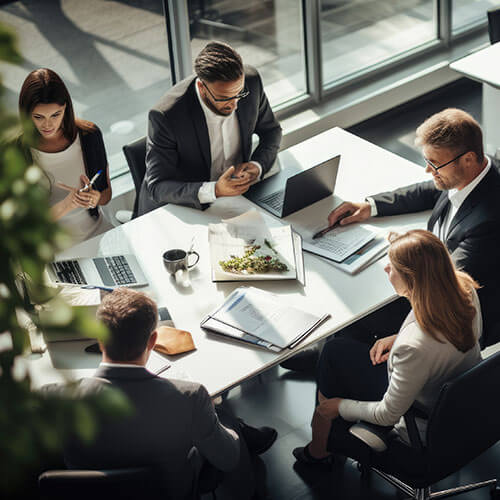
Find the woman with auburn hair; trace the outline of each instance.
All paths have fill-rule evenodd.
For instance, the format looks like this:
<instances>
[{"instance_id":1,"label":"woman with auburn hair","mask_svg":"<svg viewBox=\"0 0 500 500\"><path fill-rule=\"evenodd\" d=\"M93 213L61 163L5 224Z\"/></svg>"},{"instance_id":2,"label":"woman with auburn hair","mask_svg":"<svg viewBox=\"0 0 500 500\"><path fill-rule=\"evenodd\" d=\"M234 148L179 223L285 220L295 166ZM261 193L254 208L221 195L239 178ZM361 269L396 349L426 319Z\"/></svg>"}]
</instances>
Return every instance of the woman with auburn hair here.
<instances>
[{"instance_id":1,"label":"woman with auburn hair","mask_svg":"<svg viewBox=\"0 0 500 500\"><path fill-rule=\"evenodd\" d=\"M28 134L23 134L19 139L29 161L37 164L45 173L49 181L51 211L54 219L59 221L72 237L75 244L113 227L104 218L99 207L108 203L112 196L107 158L101 131L95 124L75 117L71 98L65 85L59 76L50 69L43 68L32 71L25 80L22 86L19 98L19 109L21 117L25 120L30 120L34 124L36 139L35 144L29 143Z\"/></svg>"},{"instance_id":2,"label":"woman with auburn hair","mask_svg":"<svg viewBox=\"0 0 500 500\"><path fill-rule=\"evenodd\" d=\"M347 338L334 338L325 345L319 361L317 377L318 391L318 403L312 419L312 441L305 446L294 449L293 453L297 460L309 464L317 464L331 461L331 444L336 436L346 432L353 422L362 420L383 426L394 426L402 439L409 441L403 416L415 401L432 408L443 384L480 362L481 356L478 340L482 332L482 318L476 289L479 285L467 274L455 269L445 246L432 232L421 230L413 230L401 235L391 233L386 273L397 294L408 299L412 308L397 334L377 340L371 348L367 345ZM425 437L425 420L416 420L420 433Z\"/></svg>"}]
</instances>

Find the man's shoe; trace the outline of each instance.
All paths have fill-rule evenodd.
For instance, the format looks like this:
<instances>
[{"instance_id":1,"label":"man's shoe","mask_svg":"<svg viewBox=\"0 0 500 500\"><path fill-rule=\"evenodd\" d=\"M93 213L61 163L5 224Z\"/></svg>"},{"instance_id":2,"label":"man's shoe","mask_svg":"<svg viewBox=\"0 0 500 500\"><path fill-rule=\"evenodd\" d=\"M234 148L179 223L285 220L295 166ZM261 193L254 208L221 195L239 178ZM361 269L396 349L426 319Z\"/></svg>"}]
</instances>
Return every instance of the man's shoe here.
<instances>
[{"instance_id":1,"label":"man's shoe","mask_svg":"<svg viewBox=\"0 0 500 500\"><path fill-rule=\"evenodd\" d=\"M293 371L310 374L314 374L316 369L317 364L319 359L320 350L316 347L313 348L304 350L305 351L300 352L293 357L286 360L281 363L280 362L280 366L286 369Z\"/></svg>"},{"instance_id":2,"label":"man's shoe","mask_svg":"<svg viewBox=\"0 0 500 500\"><path fill-rule=\"evenodd\" d=\"M294 449L292 453L298 462L309 465L331 465L334 461L332 455L328 455L324 457L320 458L316 458L311 455L308 449L308 445L303 447L298 447Z\"/></svg>"},{"instance_id":3,"label":"man's shoe","mask_svg":"<svg viewBox=\"0 0 500 500\"><path fill-rule=\"evenodd\" d=\"M265 452L271 447L277 438L278 433L275 429L265 426L258 428L247 425L243 420L239 419L240 430L243 437L250 452L257 455L263 454Z\"/></svg>"}]
</instances>

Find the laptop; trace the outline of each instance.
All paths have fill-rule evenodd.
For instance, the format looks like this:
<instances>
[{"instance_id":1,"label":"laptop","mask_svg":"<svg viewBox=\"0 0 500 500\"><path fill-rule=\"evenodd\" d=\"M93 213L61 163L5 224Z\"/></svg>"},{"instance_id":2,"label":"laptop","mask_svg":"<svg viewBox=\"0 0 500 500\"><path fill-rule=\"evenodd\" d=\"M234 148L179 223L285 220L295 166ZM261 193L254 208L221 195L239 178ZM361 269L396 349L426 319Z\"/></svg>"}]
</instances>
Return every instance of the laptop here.
<instances>
[{"instance_id":1,"label":"laptop","mask_svg":"<svg viewBox=\"0 0 500 500\"><path fill-rule=\"evenodd\" d=\"M148 284L147 280L137 260L134 255L117 255L92 258L79 258L53 262L47 266L47 270L50 280L56 284L75 284L113 288L122 286L135 287L144 286Z\"/></svg>"},{"instance_id":2,"label":"laptop","mask_svg":"<svg viewBox=\"0 0 500 500\"><path fill-rule=\"evenodd\" d=\"M337 176L340 159L340 154L306 170L301 169L297 173L297 168L286 168L275 175L251 186L244 196L266 210L280 218L285 217L320 200L333 194Z\"/></svg>"}]
</instances>

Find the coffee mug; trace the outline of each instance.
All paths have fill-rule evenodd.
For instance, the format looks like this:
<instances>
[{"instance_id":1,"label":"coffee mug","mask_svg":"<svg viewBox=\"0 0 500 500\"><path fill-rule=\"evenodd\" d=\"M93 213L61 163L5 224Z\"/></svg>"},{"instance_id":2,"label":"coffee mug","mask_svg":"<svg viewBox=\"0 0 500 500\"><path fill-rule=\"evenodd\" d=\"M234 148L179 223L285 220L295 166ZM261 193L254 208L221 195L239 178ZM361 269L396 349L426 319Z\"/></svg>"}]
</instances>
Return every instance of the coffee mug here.
<instances>
[{"instance_id":1,"label":"coffee mug","mask_svg":"<svg viewBox=\"0 0 500 500\"><path fill-rule=\"evenodd\" d=\"M195 251L191 251L187 252L181 249L173 249L166 251L163 255L163 260L166 268L169 273L173 275L179 270L188 270L194 267L198 263L199 259L199 254ZM192 254L196 256L196 261L189 265L189 258Z\"/></svg>"}]
</instances>

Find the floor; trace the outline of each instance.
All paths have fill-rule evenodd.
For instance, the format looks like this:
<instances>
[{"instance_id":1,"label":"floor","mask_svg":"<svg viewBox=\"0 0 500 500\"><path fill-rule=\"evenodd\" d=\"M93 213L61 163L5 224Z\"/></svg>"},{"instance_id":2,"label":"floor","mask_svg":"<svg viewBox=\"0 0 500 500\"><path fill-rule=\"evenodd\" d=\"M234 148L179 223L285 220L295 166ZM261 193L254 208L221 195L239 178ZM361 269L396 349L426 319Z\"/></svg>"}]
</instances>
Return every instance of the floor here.
<instances>
[{"instance_id":1,"label":"floor","mask_svg":"<svg viewBox=\"0 0 500 500\"><path fill-rule=\"evenodd\" d=\"M294 447L307 443L310 438L310 420L314 403L315 384L312 377L305 376L277 367L230 392L227 402L235 413L254 425L270 425L278 430L279 438L271 449L262 456L267 468L268 499L277 500L344 500L366 499L389 500L403 498L396 489L377 477L372 477L368 488L362 489L358 470L353 462L337 463L331 470L297 465L291 453ZM452 106L464 109L480 120L481 90L477 84L462 80L422 98L410 105L398 108L351 128L350 131L391 151L421 164L421 153L413 145L415 128L427 117L443 108ZM461 484L500 477L500 445L496 445L461 471L438 484L439 489L449 488ZM489 498L488 488L462 494L456 498L464 500L485 500Z\"/></svg>"}]
</instances>

